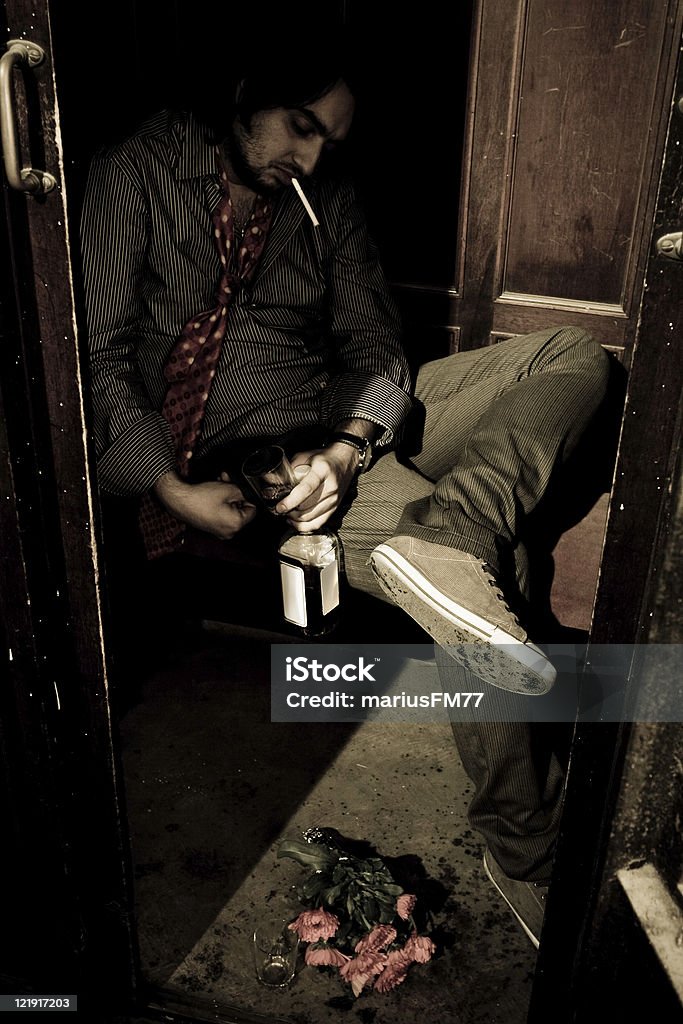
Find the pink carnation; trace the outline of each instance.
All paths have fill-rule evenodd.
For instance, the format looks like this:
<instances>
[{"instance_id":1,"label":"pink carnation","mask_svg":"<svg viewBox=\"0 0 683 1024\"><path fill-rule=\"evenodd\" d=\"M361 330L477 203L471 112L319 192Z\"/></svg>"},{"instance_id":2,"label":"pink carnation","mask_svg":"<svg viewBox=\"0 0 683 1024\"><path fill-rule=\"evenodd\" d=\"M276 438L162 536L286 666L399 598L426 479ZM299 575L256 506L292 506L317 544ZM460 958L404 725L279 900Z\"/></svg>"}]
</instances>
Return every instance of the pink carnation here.
<instances>
[{"instance_id":1,"label":"pink carnation","mask_svg":"<svg viewBox=\"0 0 683 1024\"><path fill-rule=\"evenodd\" d=\"M335 934L339 925L339 921L337 917L321 908L313 910L304 911L292 922L288 926L290 930L295 930L298 934L300 939L305 942L315 942L332 938Z\"/></svg>"},{"instance_id":2,"label":"pink carnation","mask_svg":"<svg viewBox=\"0 0 683 1024\"><path fill-rule=\"evenodd\" d=\"M367 949L355 958L351 959L340 968L340 974L345 981L351 985L354 995L358 997L363 988L376 976L382 972L387 959L387 955L376 950Z\"/></svg>"},{"instance_id":3,"label":"pink carnation","mask_svg":"<svg viewBox=\"0 0 683 1024\"><path fill-rule=\"evenodd\" d=\"M412 962L410 958L406 956L404 950L399 950L391 952L387 955L385 968L375 982L374 989L381 993L387 992L394 988L405 980L409 968Z\"/></svg>"},{"instance_id":4,"label":"pink carnation","mask_svg":"<svg viewBox=\"0 0 683 1024\"><path fill-rule=\"evenodd\" d=\"M350 958L335 948L327 945L309 945L306 950L305 957L305 963L314 966L336 966L342 968Z\"/></svg>"},{"instance_id":5,"label":"pink carnation","mask_svg":"<svg viewBox=\"0 0 683 1024\"><path fill-rule=\"evenodd\" d=\"M397 933L395 929L389 925L376 925L369 934L359 941L355 947L355 951L360 954L369 951L375 951L380 950L388 945L395 940Z\"/></svg>"},{"instance_id":6,"label":"pink carnation","mask_svg":"<svg viewBox=\"0 0 683 1024\"><path fill-rule=\"evenodd\" d=\"M429 961L436 948L431 939L413 932L402 949L397 950L387 953L385 967L375 982L374 989L381 993L386 993L404 981L412 963L425 963Z\"/></svg>"},{"instance_id":7,"label":"pink carnation","mask_svg":"<svg viewBox=\"0 0 683 1024\"><path fill-rule=\"evenodd\" d=\"M396 900L396 910L399 916L404 920L409 919L416 904L417 900L415 895L404 893Z\"/></svg>"},{"instance_id":8,"label":"pink carnation","mask_svg":"<svg viewBox=\"0 0 683 1024\"><path fill-rule=\"evenodd\" d=\"M358 998L365 986L376 976L370 972L365 974L358 974L353 977L350 982L354 996Z\"/></svg>"},{"instance_id":9,"label":"pink carnation","mask_svg":"<svg viewBox=\"0 0 683 1024\"><path fill-rule=\"evenodd\" d=\"M436 949L436 947L432 940L425 936L420 936L414 931L405 944L402 952L405 956L410 958L411 961L419 963L425 963L429 961Z\"/></svg>"},{"instance_id":10,"label":"pink carnation","mask_svg":"<svg viewBox=\"0 0 683 1024\"><path fill-rule=\"evenodd\" d=\"M386 954L375 950L366 950L356 957L350 960L340 968L340 973L345 980L349 981L355 976L361 974L377 975L383 970L386 959Z\"/></svg>"}]
</instances>

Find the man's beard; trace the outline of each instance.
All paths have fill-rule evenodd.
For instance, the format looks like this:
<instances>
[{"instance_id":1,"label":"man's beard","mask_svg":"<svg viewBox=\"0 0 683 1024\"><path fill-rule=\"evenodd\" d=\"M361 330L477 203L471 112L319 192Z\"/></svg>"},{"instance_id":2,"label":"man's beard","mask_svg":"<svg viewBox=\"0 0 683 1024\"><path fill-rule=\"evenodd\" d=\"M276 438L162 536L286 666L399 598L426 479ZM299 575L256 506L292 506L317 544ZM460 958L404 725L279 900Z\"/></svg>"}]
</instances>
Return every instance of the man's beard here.
<instances>
[{"instance_id":1,"label":"man's beard","mask_svg":"<svg viewBox=\"0 0 683 1024\"><path fill-rule=\"evenodd\" d=\"M248 162L242 145L234 130L233 128L222 144L233 171L243 185L260 194L277 194L283 187L280 183L272 184L264 182L260 179L257 172L253 171Z\"/></svg>"}]
</instances>

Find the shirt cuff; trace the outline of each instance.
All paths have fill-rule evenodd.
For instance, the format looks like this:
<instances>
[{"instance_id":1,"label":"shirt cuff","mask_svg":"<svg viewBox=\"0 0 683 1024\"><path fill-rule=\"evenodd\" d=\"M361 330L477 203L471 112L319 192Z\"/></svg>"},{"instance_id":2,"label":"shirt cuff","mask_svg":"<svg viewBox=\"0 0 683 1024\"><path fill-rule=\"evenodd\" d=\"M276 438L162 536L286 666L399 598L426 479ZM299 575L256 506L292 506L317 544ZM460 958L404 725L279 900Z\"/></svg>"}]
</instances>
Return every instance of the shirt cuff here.
<instances>
[{"instance_id":1,"label":"shirt cuff","mask_svg":"<svg viewBox=\"0 0 683 1024\"><path fill-rule=\"evenodd\" d=\"M161 476L176 469L174 447L170 429L163 417L156 413L152 413L134 424L118 437L99 460L97 466L98 482L103 491L117 496L128 497L140 495L150 490Z\"/></svg>"},{"instance_id":2,"label":"shirt cuff","mask_svg":"<svg viewBox=\"0 0 683 1024\"><path fill-rule=\"evenodd\" d=\"M374 441L374 447L387 447L392 443L412 406L412 400L408 394L388 379L373 375L345 374L336 378L327 390L323 412L323 417L328 426L332 427L344 420L357 418L368 420L383 428L384 432Z\"/></svg>"}]
</instances>

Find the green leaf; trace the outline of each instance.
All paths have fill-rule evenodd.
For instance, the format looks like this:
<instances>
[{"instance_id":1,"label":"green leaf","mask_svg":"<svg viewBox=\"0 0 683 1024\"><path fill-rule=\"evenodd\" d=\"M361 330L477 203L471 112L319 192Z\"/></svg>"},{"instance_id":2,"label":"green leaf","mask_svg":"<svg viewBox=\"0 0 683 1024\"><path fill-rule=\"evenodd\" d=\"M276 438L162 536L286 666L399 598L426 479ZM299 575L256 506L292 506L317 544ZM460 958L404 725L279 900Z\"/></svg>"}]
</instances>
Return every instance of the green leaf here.
<instances>
[{"instance_id":1,"label":"green leaf","mask_svg":"<svg viewBox=\"0 0 683 1024\"><path fill-rule=\"evenodd\" d=\"M366 919L372 922L376 921L379 915L379 908L375 899L369 896L364 896L362 900L362 908L364 916Z\"/></svg>"},{"instance_id":2,"label":"green leaf","mask_svg":"<svg viewBox=\"0 0 683 1024\"><path fill-rule=\"evenodd\" d=\"M321 897L322 902L328 907L334 907L341 894L341 886L337 885L333 885L331 889L323 889Z\"/></svg>"},{"instance_id":3,"label":"green leaf","mask_svg":"<svg viewBox=\"0 0 683 1024\"><path fill-rule=\"evenodd\" d=\"M372 924L365 915L360 907L358 907L356 915L357 919L361 922L368 932L372 930Z\"/></svg>"},{"instance_id":4,"label":"green leaf","mask_svg":"<svg viewBox=\"0 0 683 1024\"><path fill-rule=\"evenodd\" d=\"M320 871L331 868L337 862L337 855L325 847L295 840L283 840L280 845L277 854L278 858L287 857L294 859L304 866Z\"/></svg>"},{"instance_id":5,"label":"green leaf","mask_svg":"<svg viewBox=\"0 0 683 1024\"><path fill-rule=\"evenodd\" d=\"M308 899L312 899L317 897L323 889L325 884L321 876L312 876L302 885L301 890L304 897Z\"/></svg>"}]
</instances>

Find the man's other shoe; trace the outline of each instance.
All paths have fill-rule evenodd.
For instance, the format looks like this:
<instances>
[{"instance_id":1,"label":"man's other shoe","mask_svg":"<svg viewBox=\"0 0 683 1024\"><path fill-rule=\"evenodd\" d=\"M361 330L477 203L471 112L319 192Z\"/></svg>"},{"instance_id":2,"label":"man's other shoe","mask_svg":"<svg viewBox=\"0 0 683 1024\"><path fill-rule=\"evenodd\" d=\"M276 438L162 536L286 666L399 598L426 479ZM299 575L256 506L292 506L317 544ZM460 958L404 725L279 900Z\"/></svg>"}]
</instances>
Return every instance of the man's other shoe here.
<instances>
[{"instance_id":1,"label":"man's other shoe","mask_svg":"<svg viewBox=\"0 0 683 1024\"><path fill-rule=\"evenodd\" d=\"M396 604L420 624L450 656L487 682L500 688L528 695L542 695L550 690L556 678L556 671L544 653L528 639L527 634L507 605L497 580L485 562L468 553L408 536L398 536L377 546L370 556L369 563L380 585Z\"/></svg>"},{"instance_id":2,"label":"man's other shoe","mask_svg":"<svg viewBox=\"0 0 683 1024\"><path fill-rule=\"evenodd\" d=\"M485 872L512 911L533 944L538 950L548 890L547 884L515 880L505 874L489 850L485 851L483 861Z\"/></svg>"}]
</instances>

